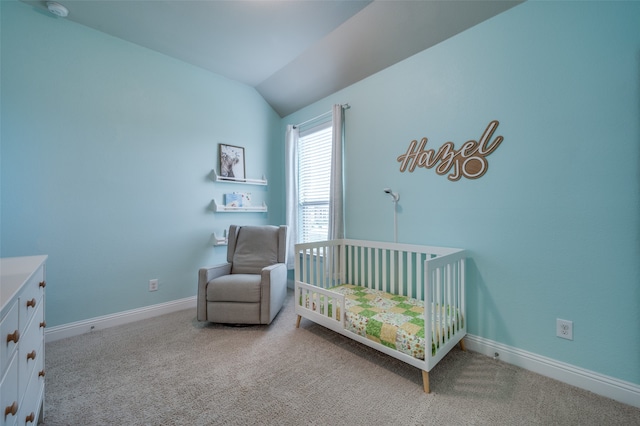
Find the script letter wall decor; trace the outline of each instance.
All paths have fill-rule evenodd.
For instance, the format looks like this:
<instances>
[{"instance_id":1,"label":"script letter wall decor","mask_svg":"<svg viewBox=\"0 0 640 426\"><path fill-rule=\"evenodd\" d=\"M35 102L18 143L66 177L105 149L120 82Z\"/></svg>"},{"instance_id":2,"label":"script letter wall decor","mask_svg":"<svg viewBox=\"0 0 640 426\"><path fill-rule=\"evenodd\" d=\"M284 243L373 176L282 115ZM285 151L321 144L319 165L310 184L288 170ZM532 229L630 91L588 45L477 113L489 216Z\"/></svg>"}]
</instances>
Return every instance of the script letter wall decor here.
<instances>
[{"instance_id":1,"label":"script letter wall decor","mask_svg":"<svg viewBox=\"0 0 640 426\"><path fill-rule=\"evenodd\" d=\"M495 120L490 122L479 141L469 140L456 150L453 142L445 142L438 150L430 149L425 149L428 141L426 137L422 138L420 142L416 140L411 141L406 152L396 158L400 164L400 172L412 172L418 167L429 169L435 167L436 174L443 175L451 172L447 178L452 181L457 181L463 176L469 179L477 179L484 175L489 167L486 157L496 150L503 140L503 136L497 136L491 141L494 133L499 125L499 121Z\"/></svg>"}]
</instances>

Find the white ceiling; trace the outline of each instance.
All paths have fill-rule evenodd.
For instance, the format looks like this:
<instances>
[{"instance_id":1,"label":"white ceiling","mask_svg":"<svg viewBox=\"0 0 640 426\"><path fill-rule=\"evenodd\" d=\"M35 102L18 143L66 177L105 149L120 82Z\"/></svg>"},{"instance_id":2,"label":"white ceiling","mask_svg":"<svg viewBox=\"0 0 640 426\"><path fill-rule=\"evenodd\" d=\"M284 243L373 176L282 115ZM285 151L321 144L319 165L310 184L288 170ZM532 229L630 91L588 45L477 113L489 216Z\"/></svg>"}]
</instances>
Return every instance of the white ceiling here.
<instances>
[{"instance_id":1,"label":"white ceiling","mask_svg":"<svg viewBox=\"0 0 640 426\"><path fill-rule=\"evenodd\" d=\"M226 0L58 0L70 11L67 19L211 71L218 74L254 87L281 116L285 116L496 15L518 4L523 0L409 0L386 0L370 1L348 0ZM39 9L46 9L46 1L22 0Z\"/></svg>"}]
</instances>

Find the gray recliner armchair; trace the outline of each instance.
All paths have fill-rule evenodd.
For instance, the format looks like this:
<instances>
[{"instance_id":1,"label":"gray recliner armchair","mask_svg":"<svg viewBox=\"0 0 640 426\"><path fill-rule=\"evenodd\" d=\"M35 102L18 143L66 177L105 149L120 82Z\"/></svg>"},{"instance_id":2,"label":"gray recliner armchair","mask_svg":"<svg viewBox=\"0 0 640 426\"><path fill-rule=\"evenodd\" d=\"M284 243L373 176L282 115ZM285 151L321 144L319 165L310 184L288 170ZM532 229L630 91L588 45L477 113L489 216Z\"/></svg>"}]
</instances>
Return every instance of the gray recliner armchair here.
<instances>
[{"instance_id":1,"label":"gray recliner armchair","mask_svg":"<svg viewBox=\"0 0 640 426\"><path fill-rule=\"evenodd\" d=\"M286 296L287 286L286 250L287 226L239 226L233 225L229 227L227 254L227 263L212 267L199 269L197 303L197 320L219 323L238 324L270 324L282 307Z\"/></svg>"}]
</instances>

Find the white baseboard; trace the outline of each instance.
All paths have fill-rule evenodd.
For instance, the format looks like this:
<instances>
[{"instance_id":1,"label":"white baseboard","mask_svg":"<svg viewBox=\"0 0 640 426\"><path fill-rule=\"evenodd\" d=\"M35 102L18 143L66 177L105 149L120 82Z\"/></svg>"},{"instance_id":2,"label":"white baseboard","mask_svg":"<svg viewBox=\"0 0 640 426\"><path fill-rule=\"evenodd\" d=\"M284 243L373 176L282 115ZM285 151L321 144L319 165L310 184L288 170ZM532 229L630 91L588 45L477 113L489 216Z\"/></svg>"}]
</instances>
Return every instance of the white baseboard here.
<instances>
[{"instance_id":1,"label":"white baseboard","mask_svg":"<svg viewBox=\"0 0 640 426\"><path fill-rule=\"evenodd\" d=\"M505 362L562 382L572 385L632 406L640 408L640 386L635 384L578 367L516 348L474 335L467 334L465 338L466 346L469 350L493 357L498 353L498 359Z\"/></svg>"},{"instance_id":2,"label":"white baseboard","mask_svg":"<svg viewBox=\"0 0 640 426\"><path fill-rule=\"evenodd\" d=\"M45 342L51 342L65 338L71 337L98 330L150 318L177 311L196 307L196 296L168 302L117 313L88 319L71 323L45 328Z\"/></svg>"}]
</instances>

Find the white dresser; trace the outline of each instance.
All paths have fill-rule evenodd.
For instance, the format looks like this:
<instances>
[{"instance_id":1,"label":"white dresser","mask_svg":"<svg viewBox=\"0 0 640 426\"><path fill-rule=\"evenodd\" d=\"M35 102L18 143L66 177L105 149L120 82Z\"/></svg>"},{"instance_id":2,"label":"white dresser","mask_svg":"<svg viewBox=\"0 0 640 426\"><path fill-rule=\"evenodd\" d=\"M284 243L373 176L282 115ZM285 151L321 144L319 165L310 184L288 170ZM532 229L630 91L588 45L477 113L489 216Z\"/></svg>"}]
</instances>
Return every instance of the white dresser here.
<instances>
[{"instance_id":1,"label":"white dresser","mask_svg":"<svg viewBox=\"0 0 640 426\"><path fill-rule=\"evenodd\" d=\"M45 267L47 256L0 258L0 425L34 425L44 418L44 343Z\"/></svg>"}]
</instances>

